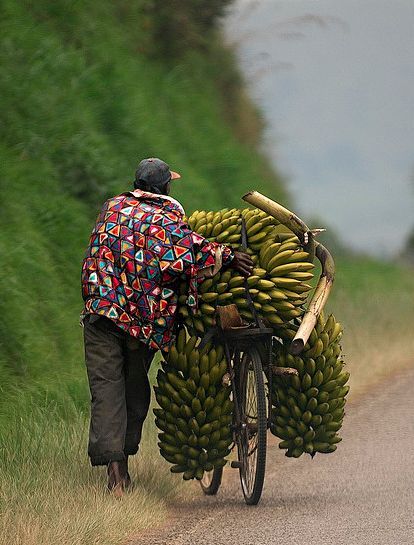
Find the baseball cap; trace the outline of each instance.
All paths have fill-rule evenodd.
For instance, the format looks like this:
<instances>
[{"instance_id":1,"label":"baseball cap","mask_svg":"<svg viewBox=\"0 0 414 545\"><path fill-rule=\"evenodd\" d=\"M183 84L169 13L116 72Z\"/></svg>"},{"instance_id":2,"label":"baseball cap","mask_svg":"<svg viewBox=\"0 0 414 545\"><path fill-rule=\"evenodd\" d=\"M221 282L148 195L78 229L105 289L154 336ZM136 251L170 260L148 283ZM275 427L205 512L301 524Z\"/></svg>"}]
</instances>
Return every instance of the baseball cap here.
<instances>
[{"instance_id":1,"label":"baseball cap","mask_svg":"<svg viewBox=\"0 0 414 545\"><path fill-rule=\"evenodd\" d=\"M149 186L161 186L167 183L168 181L181 178L180 174L171 170L168 164L158 158L147 158L140 162L136 171L135 176L136 181L140 181L144 182Z\"/></svg>"}]
</instances>

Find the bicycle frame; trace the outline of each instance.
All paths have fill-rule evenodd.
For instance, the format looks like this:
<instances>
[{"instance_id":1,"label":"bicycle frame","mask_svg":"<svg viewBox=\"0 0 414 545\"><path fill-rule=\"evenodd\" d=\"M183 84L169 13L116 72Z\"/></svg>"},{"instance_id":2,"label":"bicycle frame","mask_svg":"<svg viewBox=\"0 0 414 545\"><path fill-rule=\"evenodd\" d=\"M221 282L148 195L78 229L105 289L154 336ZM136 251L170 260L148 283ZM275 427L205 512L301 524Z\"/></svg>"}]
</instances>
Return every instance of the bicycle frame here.
<instances>
[{"instance_id":1,"label":"bicycle frame","mask_svg":"<svg viewBox=\"0 0 414 545\"><path fill-rule=\"evenodd\" d=\"M270 418L272 403L271 399L272 377L272 369L271 371L272 360L273 330L269 328L244 328L221 331L220 340L223 344L227 363L227 367L231 382L232 394L234 406L233 421L232 427L234 432L240 431L243 425L240 415L241 413L239 405L238 386L238 372L241 361L241 353L253 342L262 354L262 367L267 379L268 387L268 410L267 427L270 428ZM230 364L233 360L234 364Z\"/></svg>"}]
</instances>

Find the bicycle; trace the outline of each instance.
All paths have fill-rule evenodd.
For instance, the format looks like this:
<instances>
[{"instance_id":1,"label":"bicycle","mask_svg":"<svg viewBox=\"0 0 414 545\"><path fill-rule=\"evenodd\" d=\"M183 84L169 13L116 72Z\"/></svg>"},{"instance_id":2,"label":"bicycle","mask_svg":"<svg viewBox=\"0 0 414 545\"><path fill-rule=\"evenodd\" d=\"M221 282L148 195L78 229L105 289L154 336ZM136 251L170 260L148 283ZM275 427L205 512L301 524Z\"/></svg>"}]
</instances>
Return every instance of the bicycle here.
<instances>
[{"instance_id":1,"label":"bicycle","mask_svg":"<svg viewBox=\"0 0 414 545\"><path fill-rule=\"evenodd\" d=\"M265 326L258 316L249 293L247 281L245 283L246 299L255 322L243 325L235 304L218 308L218 320L219 326L207 333L203 341L214 340L223 344L227 362L228 376L231 387L234 406L232 428L234 440L233 445L237 445L238 460L231 461L231 467L239 469L241 485L245 501L248 505L256 505L260 499L264 483L266 459L267 431L270 427L270 420L272 405L271 397L273 374L286 375L298 374L295 369L278 367L273 361L273 350L277 342L272 329ZM309 306L290 348L292 354L297 355L303 350L317 319L327 300L334 278L334 262L328 250L321 244L312 239L321 229L310 230L299 218L286 209L256 192L249 192L243 198L252 204L266 211L284 223L298 236L305 234L309 236L305 244L321 263L322 270L320 278ZM206 495L216 495L222 482L223 467L205 473L199 484ZM242 250L247 248L246 226L242 221Z\"/></svg>"},{"instance_id":2,"label":"bicycle","mask_svg":"<svg viewBox=\"0 0 414 545\"><path fill-rule=\"evenodd\" d=\"M218 309L218 328L211 330L204 339L204 343L211 339L223 344L227 362L228 379L231 385L234 406L232 428L235 446L237 444L238 461L232 461L231 466L239 469L242 489L245 501L249 505L256 505L261 497L264 481L266 460L267 430L270 426L272 374L272 356L273 330L266 327L259 318L255 309L245 280L246 299L254 319L254 323L243 325L242 321L235 305L227 305ZM221 483L223 468L218 468L204 474L200 483L205 495L216 495ZM242 226L242 248L247 248L247 235L244 220Z\"/></svg>"},{"instance_id":3,"label":"bicycle","mask_svg":"<svg viewBox=\"0 0 414 545\"><path fill-rule=\"evenodd\" d=\"M265 473L267 438L267 430L270 425L271 397L266 392L271 392L271 355L273 330L269 328L258 327L254 324L227 329L220 329L215 338L223 343L228 364L228 373L232 389L232 397L234 405L232 429L234 437L234 444L237 445L238 461L232 461L231 466L239 469L242 489L246 503L250 505L257 504L261 496ZM221 483L223 468L219 468L204 474L201 484L204 494L213 495L217 493Z\"/></svg>"}]
</instances>

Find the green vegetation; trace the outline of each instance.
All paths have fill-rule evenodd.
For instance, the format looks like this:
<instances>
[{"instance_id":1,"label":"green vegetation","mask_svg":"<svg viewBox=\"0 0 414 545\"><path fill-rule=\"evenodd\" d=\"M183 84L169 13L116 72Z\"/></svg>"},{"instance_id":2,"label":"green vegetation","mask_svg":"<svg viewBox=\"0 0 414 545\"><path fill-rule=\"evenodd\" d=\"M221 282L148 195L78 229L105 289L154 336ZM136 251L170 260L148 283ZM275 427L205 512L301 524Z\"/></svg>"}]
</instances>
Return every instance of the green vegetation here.
<instances>
[{"instance_id":1,"label":"green vegetation","mask_svg":"<svg viewBox=\"0 0 414 545\"><path fill-rule=\"evenodd\" d=\"M151 421L146 429L150 437L139 460L140 485L119 510L105 493L103 472L89 469L86 454L86 436L89 399L78 318L82 306L79 282L81 260L96 213L105 198L130 188L136 163L143 157L159 155L183 175L174 193L188 209L207 206L214 208L239 204L239 195L254 187L283 200L286 195L281 183L255 148L261 125L254 110L246 98L230 52L223 48L215 36L214 16L219 15L227 2L197 2L197 10L189 13L174 43L192 45L189 54L172 45L166 59L166 48L172 39L160 32L162 20L153 16L158 2L138 1L69 2L65 0L30 2L3 1L1 6L0 31L1 142L0 146L1 186L0 236L2 295L0 302L0 464L3 468L0 489L0 543L113 543L163 517L162 504L177 487L161 457L151 454L156 435ZM200 22L194 19L213 7L208 28L202 28L203 40L196 40ZM180 20L172 2L171 9L176 25ZM163 7L164 24L170 13Z\"/></svg>"},{"instance_id":2,"label":"green vegetation","mask_svg":"<svg viewBox=\"0 0 414 545\"><path fill-rule=\"evenodd\" d=\"M183 174L174 194L189 209L240 206L239 195L253 187L286 204L286 189L257 150L262 123L246 97L231 54L217 39L216 22L228 2L223 0L173 1L169 10L161 0L78 2L41 0L37 2L2 0L0 21L1 167L0 239L2 296L0 302L0 464L3 472L0 487L0 543L36 544L43 543L98 544L124 542L127 536L163 517L165 502L180 492L160 456L153 456L155 432L149 421L144 451L135 463L141 480L133 493L119 507L105 492L103 474L88 467L85 450L89 396L83 362L81 330L77 323L82 304L79 287L80 265L92 223L104 198L130 188L134 169L141 158L157 154ZM397 343L401 337L401 318L412 318L412 300L404 294L414 292L411 277L391 266L358 260L338 263L339 274L333 302L339 317L353 334L354 324L369 324L376 342L386 344L383 332L371 316L380 316ZM167 35L164 31L168 20L174 22L176 33ZM163 9L161 18L154 17L158 7ZM367 362L376 356L367 349Z\"/></svg>"},{"instance_id":3,"label":"green vegetation","mask_svg":"<svg viewBox=\"0 0 414 545\"><path fill-rule=\"evenodd\" d=\"M7 288L1 302L1 374L15 385L17 376L25 386L34 381L50 384L54 376L59 385L59 397L67 389L77 404L82 396L86 400L77 317L81 307L79 291L79 268L91 226L100 204L106 197L130 188L135 166L141 158L153 155L161 156L182 173L183 179L176 186L175 196L190 208L239 204L239 194L255 186L282 199L285 192L262 158L252 150L247 133L242 143L236 139L234 127L222 120L228 101L244 100L236 85L228 84L222 72L227 65L234 74L230 55L216 44L203 54L196 51L174 62L149 59L144 47L152 42L144 28L149 16L142 13L149 2L138 2L134 12L124 2L78 3L59 2L21 3L3 2L0 88L2 97L1 112L3 123L0 153L2 169L1 183L2 205L0 242L3 256L2 279ZM241 115L256 118L251 107Z\"/></svg>"},{"instance_id":4,"label":"green vegetation","mask_svg":"<svg viewBox=\"0 0 414 545\"><path fill-rule=\"evenodd\" d=\"M414 264L414 228L413 230L409 235L406 241L406 243L401 256L403 260L409 263Z\"/></svg>"},{"instance_id":5,"label":"green vegetation","mask_svg":"<svg viewBox=\"0 0 414 545\"><path fill-rule=\"evenodd\" d=\"M363 257L348 256L336 259L337 275L328 307L344 325L343 347L348 368L351 374L350 386L352 398L362 394L369 387L379 384L388 374L398 372L411 366L414 358L414 338L411 331L414 317L414 278L412 270L394 264Z\"/></svg>"}]
</instances>

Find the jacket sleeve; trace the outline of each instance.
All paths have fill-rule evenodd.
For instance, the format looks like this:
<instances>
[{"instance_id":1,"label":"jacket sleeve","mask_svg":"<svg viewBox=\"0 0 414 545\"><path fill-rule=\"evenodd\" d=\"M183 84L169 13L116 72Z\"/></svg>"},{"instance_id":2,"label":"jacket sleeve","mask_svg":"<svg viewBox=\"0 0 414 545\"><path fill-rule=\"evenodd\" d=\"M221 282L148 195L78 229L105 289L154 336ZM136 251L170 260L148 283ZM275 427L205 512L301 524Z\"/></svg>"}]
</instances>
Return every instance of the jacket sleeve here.
<instances>
[{"instance_id":1,"label":"jacket sleeve","mask_svg":"<svg viewBox=\"0 0 414 545\"><path fill-rule=\"evenodd\" d=\"M169 273L184 276L187 281L188 289L188 295L187 302L188 306L196 310L198 305L198 299L197 292L198 285L204 278L213 276L224 266L228 266L234 257L234 253L230 247L215 242L211 242L200 235L191 230L189 226L183 222L178 222L170 232L171 243L175 258L174 262L170 264Z\"/></svg>"},{"instance_id":2,"label":"jacket sleeve","mask_svg":"<svg viewBox=\"0 0 414 545\"><path fill-rule=\"evenodd\" d=\"M193 233L193 237L198 237L202 239L201 243L195 242L195 249L197 249L195 255L195 261L198 269L197 276L199 280L209 277L214 276L221 268L229 265L234 257L234 253L232 249L226 245L213 242L211 242L197 234ZM214 263L208 264L210 262L209 258L211 255L214 259Z\"/></svg>"}]
</instances>

